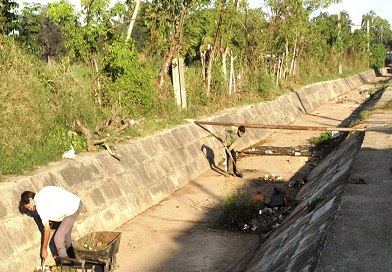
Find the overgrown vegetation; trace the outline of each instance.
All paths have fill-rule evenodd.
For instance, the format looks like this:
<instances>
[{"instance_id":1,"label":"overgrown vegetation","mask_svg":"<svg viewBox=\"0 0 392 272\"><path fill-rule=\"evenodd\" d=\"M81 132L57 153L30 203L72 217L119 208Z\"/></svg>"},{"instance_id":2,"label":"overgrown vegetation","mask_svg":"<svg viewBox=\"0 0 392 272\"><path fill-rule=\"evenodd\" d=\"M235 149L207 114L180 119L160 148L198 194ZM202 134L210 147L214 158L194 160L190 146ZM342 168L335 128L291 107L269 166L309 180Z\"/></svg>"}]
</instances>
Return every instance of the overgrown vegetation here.
<instances>
[{"instance_id":1,"label":"overgrown vegetation","mask_svg":"<svg viewBox=\"0 0 392 272\"><path fill-rule=\"evenodd\" d=\"M90 125L94 125L96 121L96 111L91 101L90 93L82 90L82 85L71 70L61 66L49 67L33 56L27 55L16 45L12 39L0 39L0 80L1 84L0 129L1 140L3 144L0 147L0 175L21 174L26 170L30 170L37 166L59 159L63 151L70 148L70 140L67 136L67 131L73 128L72 122L75 117L82 118ZM82 140L75 139L74 145L80 152L84 148Z\"/></svg>"},{"instance_id":2,"label":"overgrown vegetation","mask_svg":"<svg viewBox=\"0 0 392 272\"><path fill-rule=\"evenodd\" d=\"M223 202L222 211L216 221L212 223L212 228L231 231L251 233L255 233L262 235L269 233L279 226L290 213L291 210L296 206L295 202L288 199L285 193L276 188L274 190L274 197L281 197L282 203L278 203L271 200L268 204L263 200L250 196L246 186L241 188L233 190L229 190L227 194L223 196Z\"/></svg>"},{"instance_id":3,"label":"overgrown vegetation","mask_svg":"<svg viewBox=\"0 0 392 272\"><path fill-rule=\"evenodd\" d=\"M320 136L312 138L309 140L310 144L314 145L315 149L316 150L317 150L318 155L321 159L323 157L335 148L338 144L344 140L347 135L347 132L341 132L335 131L333 132L329 131L325 131L327 132L323 132Z\"/></svg>"},{"instance_id":4,"label":"overgrown vegetation","mask_svg":"<svg viewBox=\"0 0 392 272\"><path fill-rule=\"evenodd\" d=\"M365 15L378 27L372 27L370 37L362 30L351 33L348 27L351 23L348 13L343 13L339 22L337 15L321 14L313 19L309 16L315 9L331 4L330 0L318 0L282 5L280 1L269 1L270 15L260 9L249 9L247 2L191 0L185 7L182 1L150 1L142 3L140 10L135 10L135 3L128 5L121 1L109 7L109 0L97 1L82 1L82 10L78 11L65 0L47 4L29 3L18 13L14 8L18 5L12 0L1 6L0 37L0 84L2 104L0 108L1 119L0 176L22 174L46 163L60 159L62 154L73 146L77 152L92 150L88 141L103 140L114 145L133 137L143 136L180 123L186 118L195 119L228 107L269 100L313 82L349 76L372 67L380 67L383 52L381 44L388 44L392 36L388 23L372 13ZM172 72L172 60L177 57L184 57L187 98L187 108L180 110L173 97ZM129 22L134 10L138 16L132 30ZM90 134L76 130L77 119ZM132 120L143 120L140 124L125 127ZM114 128L110 126L114 121L123 126ZM343 74L338 74L338 67L343 67ZM368 52L369 43L374 51ZM103 147L97 143L96 149Z\"/></svg>"},{"instance_id":5,"label":"overgrown vegetation","mask_svg":"<svg viewBox=\"0 0 392 272\"><path fill-rule=\"evenodd\" d=\"M252 199L248 194L246 188L242 188L230 191L223 199L223 203L222 212L219 216L213 227L221 229L232 230L236 231L243 230L244 226L249 225L251 221L255 218L259 211L265 208L265 204L259 201Z\"/></svg>"}]
</instances>

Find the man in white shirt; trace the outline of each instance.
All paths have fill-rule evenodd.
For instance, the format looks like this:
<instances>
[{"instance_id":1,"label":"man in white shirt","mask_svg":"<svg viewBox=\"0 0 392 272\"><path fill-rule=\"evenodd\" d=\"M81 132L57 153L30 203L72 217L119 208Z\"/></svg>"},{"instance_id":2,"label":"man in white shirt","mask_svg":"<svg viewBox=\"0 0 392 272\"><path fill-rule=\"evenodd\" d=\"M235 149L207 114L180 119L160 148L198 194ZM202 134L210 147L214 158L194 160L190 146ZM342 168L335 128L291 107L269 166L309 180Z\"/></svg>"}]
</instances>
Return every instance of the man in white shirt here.
<instances>
[{"instance_id":1,"label":"man in white shirt","mask_svg":"<svg viewBox=\"0 0 392 272\"><path fill-rule=\"evenodd\" d=\"M59 257L68 257L66 250L72 246L71 236L73 225L77 218L82 208L82 203L79 197L69 192L62 188L53 186L47 186L36 194L30 191L26 191L21 194L20 206L32 211L37 211L42 221L44 228L44 233L41 256L45 260L49 254L47 250L50 237L50 221L54 221L61 222L54 236L54 240L58 253Z\"/></svg>"}]
</instances>

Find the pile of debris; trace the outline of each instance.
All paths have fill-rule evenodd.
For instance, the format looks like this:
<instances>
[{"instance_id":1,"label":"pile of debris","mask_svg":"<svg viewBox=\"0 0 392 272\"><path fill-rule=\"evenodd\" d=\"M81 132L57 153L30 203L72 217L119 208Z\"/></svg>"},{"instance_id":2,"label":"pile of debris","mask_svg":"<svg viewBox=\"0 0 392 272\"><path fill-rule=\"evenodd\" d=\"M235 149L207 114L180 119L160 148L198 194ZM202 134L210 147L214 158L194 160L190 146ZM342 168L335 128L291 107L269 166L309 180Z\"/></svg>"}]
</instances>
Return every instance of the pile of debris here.
<instances>
[{"instance_id":1,"label":"pile of debris","mask_svg":"<svg viewBox=\"0 0 392 272\"><path fill-rule=\"evenodd\" d=\"M266 197L259 191L252 195L252 197L254 200L262 202L264 208L260 209L257 214L248 224L244 224L242 231L249 231L256 232L261 235L261 234L265 234L278 227L296 205L288 196L285 191L282 191L275 187L273 193L269 198L269 200L266 204Z\"/></svg>"},{"instance_id":2,"label":"pile of debris","mask_svg":"<svg viewBox=\"0 0 392 272\"><path fill-rule=\"evenodd\" d=\"M243 150L240 154L253 155L271 155L280 156L284 155L289 156L296 156L317 157L318 155L318 150L316 149L312 146L307 146L287 147L265 146L256 145L248 149Z\"/></svg>"}]
</instances>

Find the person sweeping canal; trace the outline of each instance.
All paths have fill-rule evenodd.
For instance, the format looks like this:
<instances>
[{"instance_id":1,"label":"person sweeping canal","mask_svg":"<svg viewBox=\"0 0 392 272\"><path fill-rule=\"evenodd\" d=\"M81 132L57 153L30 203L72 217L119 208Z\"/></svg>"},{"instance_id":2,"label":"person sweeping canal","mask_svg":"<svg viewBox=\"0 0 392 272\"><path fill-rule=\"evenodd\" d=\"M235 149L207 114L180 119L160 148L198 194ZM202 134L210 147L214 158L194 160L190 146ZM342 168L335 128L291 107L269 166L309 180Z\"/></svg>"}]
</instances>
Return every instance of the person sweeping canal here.
<instances>
[{"instance_id":1,"label":"person sweeping canal","mask_svg":"<svg viewBox=\"0 0 392 272\"><path fill-rule=\"evenodd\" d=\"M243 174L238 171L236 163L237 161L237 152L235 148L245 133L245 127L242 125L237 128L236 126L229 126L224 128L218 135L223 135L221 134L226 133L225 138L225 140L221 140L223 139L217 135L217 139L221 141L225 147L225 151L226 173L230 173L230 161L232 161L233 174L238 177L243 177Z\"/></svg>"}]
</instances>

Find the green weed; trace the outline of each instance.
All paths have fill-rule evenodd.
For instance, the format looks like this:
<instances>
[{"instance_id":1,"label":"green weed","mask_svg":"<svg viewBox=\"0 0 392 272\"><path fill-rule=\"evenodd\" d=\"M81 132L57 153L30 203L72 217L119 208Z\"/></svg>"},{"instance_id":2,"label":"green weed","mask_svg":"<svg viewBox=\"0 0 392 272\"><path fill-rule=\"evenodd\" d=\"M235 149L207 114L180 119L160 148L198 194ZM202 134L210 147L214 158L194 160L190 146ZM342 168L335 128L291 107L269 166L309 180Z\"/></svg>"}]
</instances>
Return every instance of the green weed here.
<instances>
[{"instance_id":1,"label":"green weed","mask_svg":"<svg viewBox=\"0 0 392 272\"><path fill-rule=\"evenodd\" d=\"M239 231L243 229L245 224L249 224L252 219L256 217L260 209L264 208L264 204L259 201L255 200L248 195L245 187L240 189L234 190L227 194L223 199L223 203L222 212L219 217L215 223L215 228L230 230Z\"/></svg>"},{"instance_id":2,"label":"green weed","mask_svg":"<svg viewBox=\"0 0 392 272\"><path fill-rule=\"evenodd\" d=\"M127 46L113 43L113 49L120 48L109 54L99 78L92 76L89 68L82 65L73 66L68 59L59 60L57 66L50 66L36 58L27 54L11 39L3 37L0 41L0 98L2 102L0 106L0 138L2 142L0 149L0 178L9 175L19 175L33 170L38 166L61 159L62 154L73 146L77 154L86 150L86 136L74 134L69 138L68 131L75 131L74 122L78 118L91 132L120 107L120 115L136 120L143 117L145 122L129 127L116 136L109 128L105 133L112 135L118 144L131 138L142 137L170 127L186 123L185 119L192 119L213 114L223 109L270 100L278 96L299 88L304 84L327 79L324 77L304 79L298 78L281 81L277 87L272 77L260 71L245 71L236 83L236 89L229 95L228 85L218 65L211 87L210 94L206 93L204 83L200 78L200 68L189 67L185 71L188 109L180 110L173 98L173 89L168 75L164 90L159 93L155 85L156 72L161 66L156 60L147 60L142 63L128 61L138 59L137 53L131 45ZM99 89L97 82L101 82Z\"/></svg>"},{"instance_id":3,"label":"green weed","mask_svg":"<svg viewBox=\"0 0 392 272\"><path fill-rule=\"evenodd\" d=\"M314 145L315 146L320 146L327 145L331 140L332 132L330 131L325 131L327 132L323 132L320 136L312 138L309 140L310 144Z\"/></svg>"}]
</instances>

